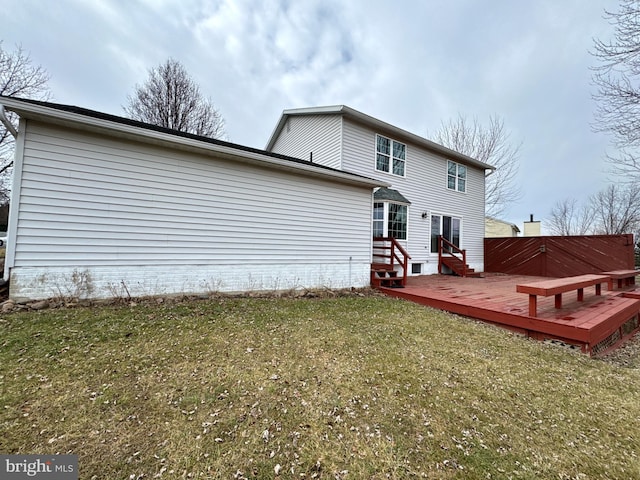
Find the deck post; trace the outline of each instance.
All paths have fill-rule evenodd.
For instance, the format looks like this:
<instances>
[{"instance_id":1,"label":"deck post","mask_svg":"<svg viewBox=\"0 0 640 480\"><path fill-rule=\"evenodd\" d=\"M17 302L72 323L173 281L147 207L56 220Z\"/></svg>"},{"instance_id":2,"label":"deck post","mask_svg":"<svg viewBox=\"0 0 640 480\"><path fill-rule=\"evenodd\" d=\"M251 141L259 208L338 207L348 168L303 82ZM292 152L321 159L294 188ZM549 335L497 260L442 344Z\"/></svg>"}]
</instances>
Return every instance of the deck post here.
<instances>
[{"instance_id":1,"label":"deck post","mask_svg":"<svg viewBox=\"0 0 640 480\"><path fill-rule=\"evenodd\" d=\"M560 293L555 295L555 308L558 309L562 308L562 293Z\"/></svg>"},{"instance_id":2,"label":"deck post","mask_svg":"<svg viewBox=\"0 0 640 480\"><path fill-rule=\"evenodd\" d=\"M533 317L537 317L537 295L533 294L529 294L529 315Z\"/></svg>"}]
</instances>

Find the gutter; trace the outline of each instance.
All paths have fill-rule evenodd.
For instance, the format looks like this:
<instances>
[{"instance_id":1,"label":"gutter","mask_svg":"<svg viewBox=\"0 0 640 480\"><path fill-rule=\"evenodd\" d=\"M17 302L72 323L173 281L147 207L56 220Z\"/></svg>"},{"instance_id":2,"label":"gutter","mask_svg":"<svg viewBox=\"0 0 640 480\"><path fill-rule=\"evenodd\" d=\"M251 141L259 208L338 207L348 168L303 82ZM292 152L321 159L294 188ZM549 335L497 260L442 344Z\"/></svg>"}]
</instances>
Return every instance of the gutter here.
<instances>
[{"instance_id":1,"label":"gutter","mask_svg":"<svg viewBox=\"0 0 640 480\"><path fill-rule=\"evenodd\" d=\"M4 107L5 106L0 104L0 120L5 127L11 134L14 138L17 138L18 134L18 132L13 125L9 120L6 115L6 112Z\"/></svg>"},{"instance_id":2,"label":"gutter","mask_svg":"<svg viewBox=\"0 0 640 480\"><path fill-rule=\"evenodd\" d=\"M287 119L294 116L315 115L342 115L376 130L382 133L386 132L397 140L409 142L416 144L430 151L464 164L470 166L485 170L496 170L493 166L485 163L432 141L424 137L420 136L361 112L345 105L333 105L335 106L313 107L309 107L294 109L288 109L283 111L279 120L264 150L270 151L274 144L278 133L283 129Z\"/></svg>"},{"instance_id":3,"label":"gutter","mask_svg":"<svg viewBox=\"0 0 640 480\"><path fill-rule=\"evenodd\" d=\"M291 157L291 160L274 156L268 152L261 151L254 149L243 149L241 145L235 145L228 142L216 143L211 143L194 138L180 136L165 132L122 123L117 120L101 118L81 113L59 109L54 107L26 101L17 98L1 97L0 102L21 117L44 121L65 126L73 125L77 129L79 124L85 130L107 132L120 138L128 138L140 142L169 145L174 148L204 151L210 154L214 153L228 159L265 166L269 165L274 168L327 179L334 179L347 184L363 186L373 188L391 185L386 182L339 170L329 168Z\"/></svg>"}]
</instances>

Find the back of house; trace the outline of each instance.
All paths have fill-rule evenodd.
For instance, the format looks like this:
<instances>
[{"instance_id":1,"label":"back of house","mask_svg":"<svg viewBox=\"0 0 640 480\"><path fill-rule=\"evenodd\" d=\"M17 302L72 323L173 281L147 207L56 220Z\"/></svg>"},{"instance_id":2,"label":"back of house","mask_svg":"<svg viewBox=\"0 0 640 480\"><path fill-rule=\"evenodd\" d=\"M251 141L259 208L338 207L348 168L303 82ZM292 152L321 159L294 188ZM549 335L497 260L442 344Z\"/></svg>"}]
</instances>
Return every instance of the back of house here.
<instances>
[{"instance_id":1,"label":"back of house","mask_svg":"<svg viewBox=\"0 0 640 480\"><path fill-rule=\"evenodd\" d=\"M390 185L376 189L371 209L371 217L373 237L396 238L410 255L409 275L439 273L438 259L439 237L466 251L468 267L479 271L483 271L483 242L485 227L485 177L493 167L343 105L333 106L296 109L284 111L266 146L267 151L304 158L317 163L379 180Z\"/></svg>"},{"instance_id":2,"label":"back of house","mask_svg":"<svg viewBox=\"0 0 640 480\"><path fill-rule=\"evenodd\" d=\"M366 287L369 283L372 244L370 214L373 189L387 183L304 160L216 140L195 136L77 107L0 96L0 104L21 117L16 137L15 169L10 210L4 279L10 281L10 297L17 301L55 297L94 298L322 288Z\"/></svg>"}]
</instances>

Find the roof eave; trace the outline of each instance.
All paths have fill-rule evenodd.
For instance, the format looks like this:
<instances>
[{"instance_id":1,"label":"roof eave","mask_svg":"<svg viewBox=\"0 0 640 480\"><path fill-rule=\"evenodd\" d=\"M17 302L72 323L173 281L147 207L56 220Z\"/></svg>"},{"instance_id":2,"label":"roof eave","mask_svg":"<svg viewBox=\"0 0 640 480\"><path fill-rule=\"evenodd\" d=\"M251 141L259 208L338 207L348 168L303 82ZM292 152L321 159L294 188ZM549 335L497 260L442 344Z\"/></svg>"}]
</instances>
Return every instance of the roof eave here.
<instances>
[{"instance_id":1,"label":"roof eave","mask_svg":"<svg viewBox=\"0 0 640 480\"><path fill-rule=\"evenodd\" d=\"M265 148L268 152L272 148L276 140L286 123L288 117L300 115L343 115L351 119L379 130L383 130L389 132L399 140L406 139L429 150L442 155L453 160L485 170L495 170L494 166L475 159L438 144L425 138L370 116L345 105L328 106L312 107L284 110Z\"/></svg>"},{"instance_id":2,"label":"roof eave","mask_svg":"<svg viewBox=\"0 0 640 480\"><path fill-rule=\"evenodd\" d=\"M125 124L36 104L24 102L19 99L3 97L0 102L6 108L25 118L44 121L99 132L110 132L126 138L153 144L161 144L184 150L198 151L221 156L230 159L263 166L269 166L279 169L317 177L330 178L343 183L373 188L383 186L389 186L387 183L347 172L331 169L325 169L307 162L296 162L260 153L242 150L231 146L208 143L195 139L178 136L167 133Z\"/></svg>"}]
</instances>

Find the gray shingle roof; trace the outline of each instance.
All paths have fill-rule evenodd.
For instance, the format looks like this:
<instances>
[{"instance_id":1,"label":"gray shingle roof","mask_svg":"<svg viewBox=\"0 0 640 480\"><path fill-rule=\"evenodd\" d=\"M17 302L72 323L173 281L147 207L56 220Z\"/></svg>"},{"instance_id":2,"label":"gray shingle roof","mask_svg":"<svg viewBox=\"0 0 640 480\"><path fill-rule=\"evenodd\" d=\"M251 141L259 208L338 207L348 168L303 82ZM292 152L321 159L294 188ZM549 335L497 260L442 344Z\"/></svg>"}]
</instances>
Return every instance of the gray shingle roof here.
<instances>
[{"instance_id":1,"label":"gray shingle roof","mask_svg":"<svg viewBox=\"0 0 640 480\"><path fill-rule=\"evenodd\" d=\"M406 204L410 205L412 203L407 199L399 192L393 189L382 187L375 191L374 196L374 201L387 201Z\"/></svg>"}]
</instances>

